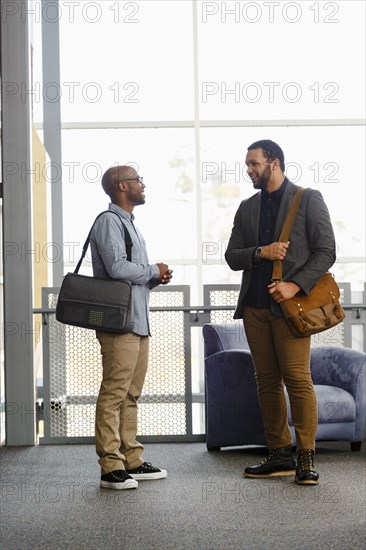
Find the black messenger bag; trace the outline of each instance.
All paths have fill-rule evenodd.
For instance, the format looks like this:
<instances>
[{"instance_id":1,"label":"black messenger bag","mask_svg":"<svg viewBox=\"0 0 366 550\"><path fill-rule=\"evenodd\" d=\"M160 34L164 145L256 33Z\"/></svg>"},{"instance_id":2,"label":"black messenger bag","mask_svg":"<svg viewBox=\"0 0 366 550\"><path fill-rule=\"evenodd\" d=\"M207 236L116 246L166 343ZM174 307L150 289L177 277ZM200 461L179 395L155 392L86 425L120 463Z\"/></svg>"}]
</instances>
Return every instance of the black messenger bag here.
<instances>
[{"instance_id":1,"label":"black messenger bag","mask_svg":"<svg viewBox=\"0 0 366 550\"><path fill-rule=\"evenodd\" d=\"M132 240L127 228L117 213L109 210L99 214L95 220L83 247L82 255L73 273L68 273L64 278L59 293L56 309L56 320L62 323L105 332L118 333L124 333L131 332L132 322L132 285L130 281L115 279L102 279L78 274L81 265L89 245L90 235L95 222L99 217L107 212L111 212L119 217L124 229L127 257L127 261L131 261Z\"/></svg>"}]
</instances>

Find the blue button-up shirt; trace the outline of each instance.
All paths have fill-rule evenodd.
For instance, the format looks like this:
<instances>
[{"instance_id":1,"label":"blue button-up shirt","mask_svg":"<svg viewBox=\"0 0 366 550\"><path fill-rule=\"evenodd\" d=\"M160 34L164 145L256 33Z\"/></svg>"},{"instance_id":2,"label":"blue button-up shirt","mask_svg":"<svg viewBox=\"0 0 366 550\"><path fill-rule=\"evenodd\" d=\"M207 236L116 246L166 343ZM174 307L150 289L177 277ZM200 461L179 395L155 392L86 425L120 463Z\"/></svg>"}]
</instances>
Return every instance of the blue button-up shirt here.
<instances>
[{"instance_id":1,"label":"blue button-up shirt","mask_svg":"<svg viewBox=\"0 0 366 550\"><path fill-rule=\"evenodd\" d=\"M150 290L159 284L159 267L155 264L149 264L145 240L134 224L134 215L127 212L115 204L109 204L109 210L118 214L129 231L133 245L131 253L131 262L127 261L124 230L121 222L116 215L108 212L97 219L92 230L90 238L93 272L94 276L100 278L111 278L128 280L132 282L132 300L133 322L132 331L141 336L150 335L149 320L149 298Z\"/></svg>"}]
</instances>

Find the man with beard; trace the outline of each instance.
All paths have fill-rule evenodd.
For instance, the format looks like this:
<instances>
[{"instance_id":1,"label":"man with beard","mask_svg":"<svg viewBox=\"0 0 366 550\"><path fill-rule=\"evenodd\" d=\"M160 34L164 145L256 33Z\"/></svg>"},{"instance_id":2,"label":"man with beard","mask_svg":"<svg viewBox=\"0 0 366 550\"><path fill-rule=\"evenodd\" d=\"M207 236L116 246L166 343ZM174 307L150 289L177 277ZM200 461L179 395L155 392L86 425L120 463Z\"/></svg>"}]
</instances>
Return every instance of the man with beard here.
<instances>
[{"instance_id":1,"label":"man with beard","mask_svg":"<svg viewBox=\"0 0 366 550\"><path fill-rule=\"evenodd\" d=\"M148 365L148 354L150 330L149 325L149 294L151 289L160 284L169 284L173 274L166 263L149 264L145 241L135 225L133 211L134 207L145 203L145 187L143 180L131 166L116 166L107 170L102 178L102 187L111 200L108 211L96 220L90 238L94 276L107 279L111 278L129 280L132 284L132 301L133 323L131 332L124 334L96 332L101 347L103 375L96 408L96 449L101 469L101 478L100 483L102 487L120 490L137 488L139 480L158 479L167 477L167 472L153 466L142 459L143 445L136 441L137 425L137 401L141 394ZM126 239L123 223L126 227L132 240L131 262L127 260Z\"/></svg>"},{"instance_id":2,"label":"man with beard","mask_svg":"<svg viewBox=\"0 0 366 550\"><path fill-rule=\"evenodd\" d=\"M292 200L298 188L286 176L283 150L271 140L260 140L249 146L246 157L247 172L258 192L240 204L235 216L234 223L225 258L231 269L243 271L241 287L234 319L243 319L245 331L255 367L258 393L269 453L267 459L257 465L245 468L244 477L259 478L295 475L295 481L300 484L317 484L319 476L314 467L315 438L317 427L317 402L310 372L310 337L296 338L290 333L279 304L301 290L307 294L335 261L335 240L327 208L319 191L306 189L301 201L290 237L288 242L277 242ZM292 438L287 419L287 408L284 385L288 392L292 418L296 436L297 464L292 453ZM283 268L283 281L276 284L271 281L273 260L281 260Z\"/></svg>"}]
</instances>

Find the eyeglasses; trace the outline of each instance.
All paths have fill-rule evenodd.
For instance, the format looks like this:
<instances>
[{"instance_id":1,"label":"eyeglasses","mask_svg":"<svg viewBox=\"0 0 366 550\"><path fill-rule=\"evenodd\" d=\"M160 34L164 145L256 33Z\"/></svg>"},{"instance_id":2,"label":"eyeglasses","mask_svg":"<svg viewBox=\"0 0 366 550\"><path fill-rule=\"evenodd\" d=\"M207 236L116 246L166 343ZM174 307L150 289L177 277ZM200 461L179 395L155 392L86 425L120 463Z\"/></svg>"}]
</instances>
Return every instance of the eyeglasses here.
<instances>
[{"instance_id":1,"label":"eyeglasses","mask_svg":"<svg viewBox=\"0 0 366 550\"><path fill-rule=\"evenodd\" d=\"M122 180L123 182L128 181L137 181L141 184L139 185L143 185L143 177L139 176L133 178L129 178Z\"/></svg>"}]
</instances>

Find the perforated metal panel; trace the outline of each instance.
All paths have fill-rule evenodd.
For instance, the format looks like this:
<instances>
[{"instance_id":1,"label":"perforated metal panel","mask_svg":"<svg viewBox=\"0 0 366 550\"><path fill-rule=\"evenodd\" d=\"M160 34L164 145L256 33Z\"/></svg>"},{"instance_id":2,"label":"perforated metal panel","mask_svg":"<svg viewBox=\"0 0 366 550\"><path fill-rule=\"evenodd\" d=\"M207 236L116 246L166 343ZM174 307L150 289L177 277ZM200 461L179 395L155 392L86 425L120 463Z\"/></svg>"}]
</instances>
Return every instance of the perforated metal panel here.
<instances>
[{"instance_id":1,"label":"perforated metal panel","mask_svg":"<svg viewBox=\"0 0 366 550\"><path fill-rule=\"evenodd\" d=\"M102 376L102 366L99 343L94 331L58 323L54 313L46 315L47 323L43 328L44 372L44 432L43 443L66 442L75 442L87 438L94 438L95 407ZM181 311L154 311L150 315L151 334L148 372L139 404L138 434L147 436L184 435L192 433L192 396L190 392L190 333L188 317ZM151 294L151 308L181 307L189 304L189 287L165 287L154 290ZM54 309L57 303L58 289L43 289L43 308Z\"/></svg>"},{"instance_id":2,"label":"perforated metal panel","mask_svg":"<svg viewBox=\"0 0 366 550\"><path fill-rule=\"evenodd\" d=\"M210 313L210 322L222 323L234 321L233 320L234 309L236 306L239 294L240 286L238 285L204 285L204 305L209 306L213 308L218 307L232 306L232 308L227 310L217 310L213 309Z\"/></svg>"},{"instance_id":3,"label":"perforated metal panel","mask_svg":"<svg viewBox=\"0 0 366 550\"><path fill-rule=\"evenodd\" d=\"M43 327L44 361L44 432L45 438L63 437L65 438L94 436L95 406L101 380L102 369L99 345L94 331L61 324L57 322L54 314L48 314L48 325ZM58 293L50 291L46 296L48 308L52 309L56 307Z\"/></svg>"},{"instance_id":4,"label":"perforated metal panel","mask_svg":"<svg viewBox=\"0 0 366 550\"><path fill-rule=\"evenodd\" d=\"M187 413L186 392L190 375L190 329L185 324L185 314L181 311L156 311L152 310L150 314L150 325L152 334L149 358L149 366L139 407L138 433L142 435L182 435L187 433ZM150 303L151 308L163 308L189 305L189 300L185 302L184 292L160 288L152 292Z\"/></svg>"}]
</instances>

